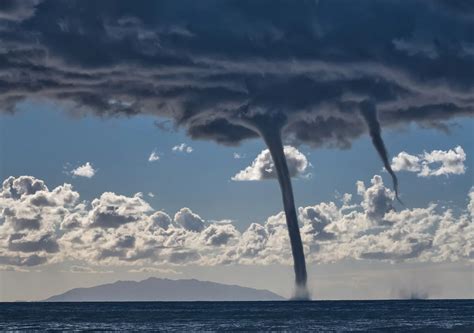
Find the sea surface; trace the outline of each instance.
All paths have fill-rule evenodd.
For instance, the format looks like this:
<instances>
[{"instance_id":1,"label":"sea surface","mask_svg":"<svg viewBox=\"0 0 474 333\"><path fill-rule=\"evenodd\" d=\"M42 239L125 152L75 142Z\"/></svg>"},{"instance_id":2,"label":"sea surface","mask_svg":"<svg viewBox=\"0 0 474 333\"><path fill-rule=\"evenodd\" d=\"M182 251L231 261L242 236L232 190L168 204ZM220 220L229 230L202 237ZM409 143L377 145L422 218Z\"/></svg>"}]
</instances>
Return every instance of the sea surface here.
<instances>
[{"instance_id":1,"label":"sea surface","mask_svg":"<svg viewBox=\"0 0 474 333\"><path fill-rule=\"evenodd\" d=\"M409 300L395 301L317 301L303 302L291 301L269 302L165 302L69 303L0 303L0 331L32 330L113 331L117 330L136 331L150 330L157 331L174 331L178 332L193 331L296 331L306 332L311 331L343 332L347 331L438 332L452 331L457 332L474 332L474 300Z\"/></svg>"}]
</instances>

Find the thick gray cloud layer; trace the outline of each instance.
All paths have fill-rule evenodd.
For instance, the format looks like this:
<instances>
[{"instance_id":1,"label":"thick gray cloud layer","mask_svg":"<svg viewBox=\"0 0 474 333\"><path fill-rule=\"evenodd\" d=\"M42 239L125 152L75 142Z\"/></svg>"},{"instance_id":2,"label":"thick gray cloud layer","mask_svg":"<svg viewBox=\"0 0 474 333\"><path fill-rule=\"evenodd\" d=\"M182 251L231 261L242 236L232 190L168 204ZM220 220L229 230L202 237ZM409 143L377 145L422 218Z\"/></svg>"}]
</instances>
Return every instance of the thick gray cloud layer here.
<instances>
[{"instance_id":1,"label":"thick gray cloud layer","mask_svg":"<svg viewBox=\"0 0 474 333\"><path fill-rule=\"evenodd\" d=\"M19 269L55 262L78 262L88 270L101 265L132 266L136 269L154 270L161 265L273 264L291 264L291 255L284 213L280 212L259 223L253 223L241 233L230 223L206 221L188 208L182 208L172 218L166 212L153 210L140 194L129 197L107 191L90 203L80 201L79 195L68 183L50 190L42 181L26 175L17 178L11 177L4 181L0 196L0 268ZM298 209L300 230L309 262L327 263L351 259L414 262L443 262L448 261L471 262L473 258L474 226L474 190L469 193L467 209L456 214L451 209L432 206L393 211L394 192L384 186L381 176L374 176L369 187L360 181L356 185L361 201L353 200L350 194L343 195L341 203L325 202Z\"/></svg>"},{"instance_id":2,"label":"thick gray cloud layer","mask_svg":"<svg viewBox=\"0 0 474 333\"><path fill-rule=\"evenodd\" d=\"M361 1L339 0L301 1L296 4L291 1L150 1L107 0L101 1L54 0L34 1L6 0L0 6L0 103L2 111L11 111L20 100L42 98L57 100L74 112L92 112L102 117L147 113L172 119L176 125L184 126L192 138L215 140L228 145L258 135L252 130L241 126L241 119L280 117L285 123L284 134L296 142L348 148L353 140L368 130L359 111L362 103L373 102L382 126L393 126L415 122L421 125L446 129L445 122L456 116L472 116L474 108L474 8L470 0Z\"/></svg>"}]
</instances>

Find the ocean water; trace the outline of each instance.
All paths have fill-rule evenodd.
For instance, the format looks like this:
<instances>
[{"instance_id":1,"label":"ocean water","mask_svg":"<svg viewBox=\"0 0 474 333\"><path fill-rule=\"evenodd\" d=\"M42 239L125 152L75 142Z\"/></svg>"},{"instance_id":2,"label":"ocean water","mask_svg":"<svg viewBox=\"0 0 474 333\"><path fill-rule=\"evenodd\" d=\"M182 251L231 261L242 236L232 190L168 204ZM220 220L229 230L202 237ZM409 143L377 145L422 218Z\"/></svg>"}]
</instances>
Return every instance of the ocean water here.
<instances>
[{"instance_id":1,"label":"ocean water","mask_svg":"<svg viewBox=\"0 0 474 333\"><path fill-rule=\"evenodd\" d=\"M133 302L101 303L0 303L0 331L29 330L93 330L97 331L134 330L174 331L178 332L191 331L314 331L343 332L347 331L438 332L450 331L461 332L474 332L474 300L408 300L404 301L322 301L300 302L292 301L270 302Z\"/></svg>"}]
</instances>

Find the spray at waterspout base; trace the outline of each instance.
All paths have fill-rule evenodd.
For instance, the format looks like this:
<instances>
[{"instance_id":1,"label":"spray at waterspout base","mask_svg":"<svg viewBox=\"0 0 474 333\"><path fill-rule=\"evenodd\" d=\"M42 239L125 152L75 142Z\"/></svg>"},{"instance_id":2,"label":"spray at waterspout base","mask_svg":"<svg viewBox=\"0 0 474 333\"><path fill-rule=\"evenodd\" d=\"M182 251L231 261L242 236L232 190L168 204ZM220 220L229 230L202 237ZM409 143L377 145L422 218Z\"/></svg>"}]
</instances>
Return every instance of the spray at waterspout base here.
<instances>
[{"instance_id":1,"label":"spray at waterspout base","mask_svg":"<svg viewBox=\"0 0 474 333\"><path fill-rule=\"evenodd\" d=\"M310 301L311 299L311 295L306 285L304 286L300 286L296 285L294 290L293 295L290 300L293 301Z\"/></svg>"}]
</instances>

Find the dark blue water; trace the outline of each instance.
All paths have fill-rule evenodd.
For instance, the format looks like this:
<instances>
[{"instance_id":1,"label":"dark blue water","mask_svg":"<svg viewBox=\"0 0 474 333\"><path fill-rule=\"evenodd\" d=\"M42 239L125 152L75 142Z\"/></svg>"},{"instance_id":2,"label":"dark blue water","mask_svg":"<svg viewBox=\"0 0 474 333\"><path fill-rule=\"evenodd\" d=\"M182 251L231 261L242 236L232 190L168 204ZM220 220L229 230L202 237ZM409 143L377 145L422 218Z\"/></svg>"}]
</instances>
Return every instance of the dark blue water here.
<instances>
[{"instance_id":1,"label":"dark blue water","mask_svg":"<svg viewBox=\"0 0 474 333\"><path fill-rule=\"evenodd\" d=\"M355 331L411 331L436 332L447 331L474 332L474 300L408 300L406 301L340 301L282 302L141 302L119 303L0 303L0 330L124 330L201 331L248 330L261 331L269 330L276 331L328 331L332 332Z\"/></svg>"}]
</instances>

